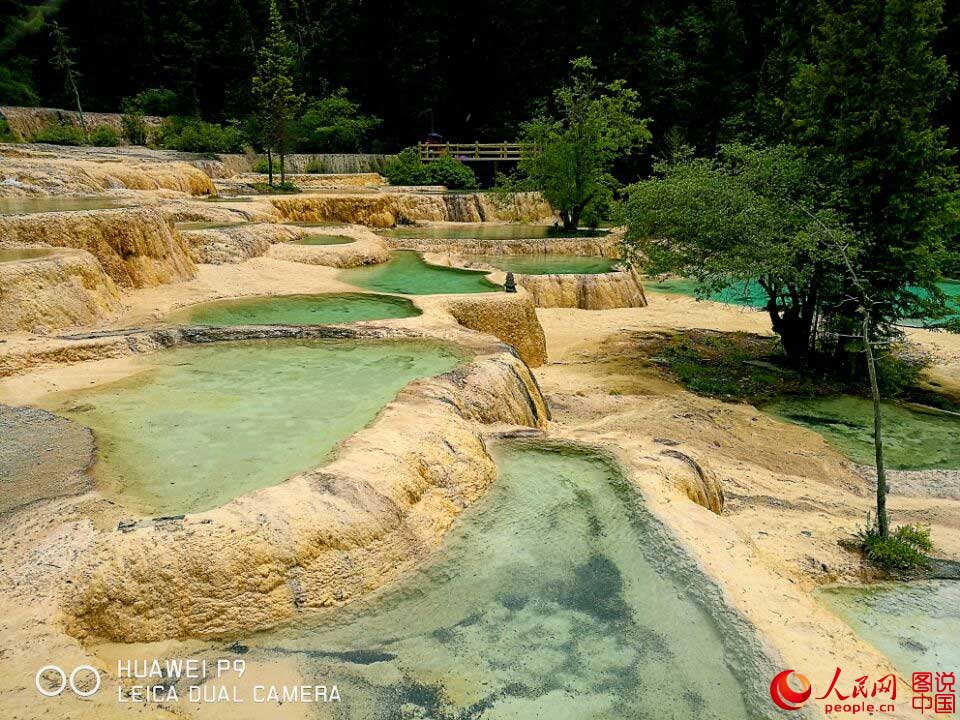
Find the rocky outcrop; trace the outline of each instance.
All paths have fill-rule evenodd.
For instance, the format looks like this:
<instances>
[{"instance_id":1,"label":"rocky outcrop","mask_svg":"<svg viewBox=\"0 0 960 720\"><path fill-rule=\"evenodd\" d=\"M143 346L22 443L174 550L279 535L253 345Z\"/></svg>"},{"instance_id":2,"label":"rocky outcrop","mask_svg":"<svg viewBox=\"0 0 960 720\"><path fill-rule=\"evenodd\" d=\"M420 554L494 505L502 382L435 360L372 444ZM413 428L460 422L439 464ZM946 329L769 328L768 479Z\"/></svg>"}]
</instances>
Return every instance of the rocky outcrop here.
<instances>
[{"instance_id":1,"label":"rocky outcrop","mask_svg":"<svg viewBox=\"0 0 960 720\"><path fill-rule=\"evenodd\" d=\"M450 258L449 264L456 265L453 255L527 255L556 254L578 256L598 256L613 259L619 258L616 236L612 234L593 238L558 238L493 240L467 239L384 237L386 244L396 249L407 249L436 254L447 254Z\"/></svg>"},{"instance_id":2,"label":"rocky outcrop","mask_svg":"<svg viewBox=\"0 0 960 720\"><path fill-rule=\"evenodd\" d=\"M511 200L499 204L482 193L458 195L384 192L380 193L353 194L300 195L270 199L286 220L299 221L326 221L355 223L377 228L391 227L399 223L413 223L426 221L471 222L512 220L534 222L549 220L554 216L547 203L537 193L519 193Z\"/></svg>"},{"instance_id":3,"label":"rocky outcrop","mask_svg":"<svg viewBox=\"0 0 960 720\"><path fill-rule=\"evenodd\" d=\"M122 188L141 191L172 190L194 195L213 195L216 190L209 176L199 169L184 162L157 162L133 158L102 161L77 157L65 157L60 153L42 150L29 151L8 145L4 146L0 168L0 196L17 196L33 194L68 194L99 193L105 190Z\"/></svg>"},{"instance_id":4,"label":"rocky outcrop","mask_svg":"<svg viewBox=\"0 0 960 720\"><path fill-rule=\"evenodd\" d=\"M289 242L303 236L303 230L289 226L269 223L254 224L179 231L188 246L191 258L197 263L218 264L239 263L251 258L264 255L273 244Z\"/></svg>"},{"instance_id":5,"label":"rocky outcrop","mask_svg":"<svg viewBox=\"0 0 960 720\"><path fill-rule=\"evenodd\" d=\"M94 459L94 439L90 430L72 421L35 408L11 407L0 404L0 437L4 438L0 446L0 516L14 509L40 500L81 493L89 489L91 482L85 471Z\"/></svg>"},{"instance_id":6,"label":"rocky outcrop","mask_svg":"<svg viewBox=\"0 0 960 720\"><path fill-rule=\"evenodd\" d=\"M148 523L128 533L106 533L79 562L61 596L68 631L77 637L98 636L126 642L191 637L228 637L265 628L291 617L298 608L334 606L361 597L395 578L429 553L461 512L481 496L497 474L481 435L484 422L543 428L547 420L545 404L527 367L515 355L489 343L481 357L444 375L412 383L384 409L372 426L345 440L332 463L276 486L239 498L216 510L164 523ZM237 337L245 331L195 330L190 339ZM337 336L388 330L336 330ZM317 328L295 334L334 332Z\"/></svg>"},{"instance_id":7,"label":"rocky outcrop","mask_svg":"<svg viewBox=\"0 0 960 720\"><path fill-rule=\"evenodd\" d=\"M354 230L338 230L338 234L345 234L355 238L354 242L335 245L307 245L294 242L274 245L269 248L268 256L273 258L309 264L340 268L346 268L387 262L390 258L391 252L381 238L362 228Z\"/></svg>"},{"instance_id":8,"label":"rocky outcrop","mask_svg":"<svg viewBox=\"0 0 960 720\"><path fill-rule=\"evenodd\" d=\"M58 124L68 124L80 127L79 117L76 111L53 108L2 106L0 110L0 117L6 120L12 134L19 142L29 142L36 133L48 126ZM84 119L88 130L101 126L110 127L122 138L121 115L116 113L98 113L84 112ZM158 127L164 118L153 116L144 116L143 120L148 127Z\"/></svg>"},{"instance_id":9,"label":"rocky outcrop","mask_svg":"<svg viewBox=\"0 0 960 720\"><path fill-rule=\"evenodd\" d=\"M120 295L115 283L104 271L97 259L87 252L65 250L47 257L11 262L0 262L0 332L24 331L36 333L95 323L115 316L121 309Z\"/></svg>"},{"instance_id":10,"label":"rocky outcrop","mask_svg":"<svg viewBox=\"0 0 960 720\"><path fill-rule=\"evenodd\" d=\"M194 276L196 269L185 242L159 210L145 207L94 211L42 213L30 215L0 217L0 237L9 242L25 245L68 247L86 250L97 258L107 274L121 288L138 288L185 280Z\"/></svg>"},{"instance_id":11,"label":"rocky outcrop","mask_svg":"<svg viewBox=\"0 0 960 720\"><path fill-rule=\"evenodd\" d=\"M514 347L521 358L529 367L539 367L547 361L545 336L536 314L535 308L528 293L485 293L472 296L443 297L442 303L461 325L482 332L491 334Z\"/></svg>"},{"instance_id":12,"label":"rocky outcrop","mask_svg":"<svg viewBox=\"0 0 960 720\"><path fill-rule=\"evenodd\" d=\"M600 310L618 308L645 307L647 302L641 280L634 270L608 273L592 274L515 275L515 282L530 293L537 307L546 308L577 308L589 310Z\"/></svg>"}]
</instances>

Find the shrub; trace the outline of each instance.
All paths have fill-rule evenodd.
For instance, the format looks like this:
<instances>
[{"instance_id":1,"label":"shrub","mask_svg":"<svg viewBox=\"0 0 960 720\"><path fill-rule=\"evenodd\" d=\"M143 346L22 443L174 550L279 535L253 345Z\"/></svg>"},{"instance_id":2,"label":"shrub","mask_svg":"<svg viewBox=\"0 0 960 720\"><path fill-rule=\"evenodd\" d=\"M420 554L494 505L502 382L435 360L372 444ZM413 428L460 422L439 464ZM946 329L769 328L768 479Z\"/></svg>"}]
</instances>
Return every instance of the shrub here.
<instances>
[{"instance_id":1,"label":"shrub","mask_svg":"<svg viewBox=\"0 0 960 720\"><path fill-rule=\"evenodd\" d=\"M300 188L292 182L288 182L278 183L272 186L266 183L255 183L250 186L258 192L265 194L294 194L300 192Z\"/></svg>"},{"instance_id":2,"label":"shrub","mask_svg":"<svg viewBox=\"0 0 960 720\"><path fill-rule=\"evenodd\" d=\"M393 159L387 162L383 169L383 174L392 185L425 185L430 183L425 165L421 162L417 153L413 148L407 148L402 151Z\"/></svg>"},{"instance_id":3,"label":"shrub","mask_svg":"<svg viewBox=\"0 0 960 720\"><path fill-rule=\"evenodd\" d=\"M122 106L125 113L138 113L147 115L168 116L177 114L179 102L176 94L172 91L160 88L151 88L142 91L134 96L126 98L122 101Z\"/></svg>"},{"instance_id":4,"label":"shrub","mask_svg":"<svg viewBox=\"0 0 960 720\"><path fill-rule=\"evenodd\" d=\"M412 148L406 148L384 166L383 173L391 185L444 185L452 189L476 189L479 185L475 173L463 163L451 157L443 157L430 163L422 163L416 151Z\"/></svg>"},{"instance_id":5,"label":"shrub","mask_svg":"<svg viewBox=\"0 0 960 720\"><path fill-rule=\"evenodd\" d=\"M427 173L431 184L444 185L451 189L461 189L474 190L480 186L474 171L460 161L448 156L444 156L428 164Z\"/></svg>"},{"instance_id":6,"label":"shrub","mask_svg":"<svg viewBox=\"0 0 960 720\"><path fill-rule=\"evenodd\" d=\"M121 117L121 122L122 134L125 140L132 145L147 145L148 133L146 124L143 119L143 115L139 112L126 112Z\"/></svg>"},{"instance_id":7,"label":"shrub","mask_svg":"<svg viewBox=\"0 0 960 720\"><path fill-rule=\"evenodd\" d=\"M18 140L10 128L8 122L4 117L0 117L0 142L15 142Z\"/></svg>"},{"instance_id":8,"label":"shrub","mask_svg":"<svg viewBox=\"0 0 960 720\"><path fill-rule=\"evenodd\" d=\"M75 146L83 145L86 141L82 132L78 126L67 123L55 123L46 126L34 134L31 139L32 142L58 145Z\"/></svg>"},{"instance_id":9,"label":"shrub","mask_svg":"<svg viewBox=\"0 0 960 720\"><path fill-rule=\"evenodd\" d=\"M257 160L253 167L253 172L265 174L269 171L269 164L267 158L262 158Z\"/></svg>"},{"instance_id":10,"label":"shrub","mask_svg":"<svg viewBox=\"0 0 960 720\"><path fill-rule=\"evenodd\" d=\"M99 147L116 147L119 143L119 134L111 127L102 125L95 127L89 132L89 144Z\"/></svg>"},{"instance_id":11,"label":"shrub","mask_svg":"<svg viewBox=\"0 0 960 720\"><path fill-rule=\"evenodd\" d=\"M187 152L208 153L238 153L242 151L242 135L238 128L232 125L224 127L194 118L174 117L166 118L163 125L160 140L163 147Z\"/></svg>"},{"instance_id":12,"label":"shrub","mask_svg":"<svg viewBox=\"0 0 960 720\"><path fill-rule=\"evenodd\" d=\"M869 561L888 571L909 571L926 567L928 562L924 553L932 550L929 528L911 525L903 525L898 527L885 538L881 537L874 526L859 532L857 537L861 550Z\"/></svg>"}]
</instances>

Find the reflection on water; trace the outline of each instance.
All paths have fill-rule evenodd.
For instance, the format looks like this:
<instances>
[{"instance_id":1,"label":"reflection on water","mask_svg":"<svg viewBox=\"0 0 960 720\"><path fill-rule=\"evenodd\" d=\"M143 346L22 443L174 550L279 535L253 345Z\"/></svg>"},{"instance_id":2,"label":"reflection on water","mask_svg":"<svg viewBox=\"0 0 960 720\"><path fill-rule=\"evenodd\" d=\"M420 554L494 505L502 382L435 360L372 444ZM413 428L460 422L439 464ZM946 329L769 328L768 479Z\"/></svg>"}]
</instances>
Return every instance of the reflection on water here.
<instances>
[{"instance_id":1,"label":"reflection on water","mask_svg":"<svg viewBox=\"0 0 960 720\"><path fill-rule=\"evenodd\" d=\"M436 266L426 262L419 253L411 251L394 251L387 263L347 269L338 273L338 279L355 286L377 291L417 295L432 294L492 292L501 288L486 279L486 272Z\"/></svg>"},{"instance_id":2,"label":"reflection on water","mask_svg":"<svg viewBox=\"0 0 960 720\"><path fill-rule=\"evenodd\" d=\"M0 198L0 215L20 215L47 212L55 212L108 209L126 207L135 204L131 201L113 198L68 196L51 196L49 197L34 197Z\"/></svg>"},{"instance_id":3,"label":"reflection on water","mask_svg":"<svg viewBox=\"0 0 960 720\"><path fill-rule=\"evenodd\" d=\"M306 684L337 684L344 701L326 717L369 720L378 718L617 719L629 718L741 720L749 717L739 684L724 662L723 642L710 617L687 597L682 584L657 571L645 556L652 543L635 490L600 459L581 453L518 445L494 448L502 475L485 497L459 521L429 564L386 592L335 610L303 613L288 627L254 636L238 644L248 662L265 668L293 660Z\"/></svg>"},{"instance_id":4,"label":"reflection on water","mask_svg":"<svg viewBox=\"0 0 960 720\"><path fill-rule=\"evenodd\" d=\"M315 324L348 323L362 321L392 318L412 317L421 313L408 299L381 295L357 293L334 293L332 294L277 296L222 300L196 304L174 314L168 320L173 323L227 326L232 325Z\"/></svg>"},{"instance_id":5,"label":"reflection on water","mask_svg":"<svg viewBox=\"0 0 960 720\"><path fill-rule=\"evenodd\" d=\"M825 589L819 593L819 599L847 622L858 634L888 657L899 672L908 676L916 671L936 672L940 671L960 673L960 581L923 581L908 583L892 583L869 587L842 587Z\"/></svg>"},{"instance_id":6,"label":"reflection on water","mask_svg":"<svg viewBox=\"0 0 960 720\"><path fill-rule=\"evenodd\" d=\"M355 242L356 238L343 235L306 235L299 239L292 242L295 244L320 246L349 244Z\"/></svg>"},{"instance_id":7,"label":"reflection on water","mask_svg":"<svg viewBox=\"0 0 960 720\"><path fill-rule=\"evenodd\" d=\"M411 379L443 373L461 362L461 354L446 346L424 341L338 341L317 340L219 343L167 350L143 360L144 371L119 381L86 390L48 395L44 406L93 429L99 448L93 474L103 490L132 507L160 514L193 512L212 508L240 495L275 484L325 461L336 443L363 428Z\"/></svg>"}]
</instances>

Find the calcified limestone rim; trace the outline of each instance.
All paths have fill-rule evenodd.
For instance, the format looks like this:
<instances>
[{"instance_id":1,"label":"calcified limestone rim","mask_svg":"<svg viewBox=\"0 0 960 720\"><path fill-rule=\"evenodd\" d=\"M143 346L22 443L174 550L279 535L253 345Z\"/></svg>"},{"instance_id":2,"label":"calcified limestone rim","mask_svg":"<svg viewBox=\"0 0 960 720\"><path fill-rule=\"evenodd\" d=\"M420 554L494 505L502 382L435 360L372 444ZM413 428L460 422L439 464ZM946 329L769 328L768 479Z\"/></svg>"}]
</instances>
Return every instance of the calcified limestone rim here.
<instances>
[{"instance_id":1,"label":"calcified limestone rim","mask_svg":"<svg viewBox=\"0 0 960 720\"><path fill-rule=\"evenodd\" d=\"M265 628L291 617L297 607L337 605L376 589L427 556L462 510L481 497L497 474L481 436L483 425L494 423L544 428L549 413L534 377L510 347L494 341L489 336L454 327L433 334L376 326L267 326L263 327L186 327L116 334L132 348L148 352L193 343L290 338L386 339L399 338L454 342L475 354L472 360L440 376L414 381L384 408L371 425L343 442L334 459L319 469L300 474L279 485L239 497L214 510L171 522L141 521L132 532L99 532L61 586L60 603L67 632L78 637L98 636L125 642L193 637L231 637Z\"/></svg>"},{"instance_id":2,"label":"calcified limestone rim","mask_svg":"<svg viewBox=\"0 0 960 720\"><path fill-rule=\"evenodd\" d=\"M660 517L649 509L646 496L641 483L634 479L619 447L602 441L591 442L565 437L558 433L533 431L494 432L487 435L491 442L506 442L545 448L589 453L608 466L613 473L625 479L641 500L636 507L643 519L650 543L643 551L646 558L661 574L678 579L686 588L686 595L707 611L715 623L723 639L725 662L744 689L744 699L753 717L777 718L776 709L767 701L769 679L784 668L780 657L764 640L757 626L727 600L724 589L681 541L670 530ZM809 709L804 708L797 716L803 718L810 717Z\"/></svg>"}]
</instances>

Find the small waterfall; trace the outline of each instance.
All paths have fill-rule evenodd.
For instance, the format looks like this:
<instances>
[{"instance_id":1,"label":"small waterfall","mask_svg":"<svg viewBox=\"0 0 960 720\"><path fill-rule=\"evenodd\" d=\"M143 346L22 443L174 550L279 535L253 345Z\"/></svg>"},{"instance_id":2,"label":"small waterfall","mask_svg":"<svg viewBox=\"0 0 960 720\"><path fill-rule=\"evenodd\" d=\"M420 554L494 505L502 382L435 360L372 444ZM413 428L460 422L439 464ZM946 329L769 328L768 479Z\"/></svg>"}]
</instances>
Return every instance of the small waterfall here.
<instances>
[{"instance_id":1,"label":"small waterfall","mask_svg":"<svg viewBox=\"0 0 960 720\"><path fill-rule=\"evenodd\" d=\"M468 194L443 194L445 208L446 220L452 222L482 222L486 219L482 204L479 197L475 192Z\"/></svg>"}]
</instances>

